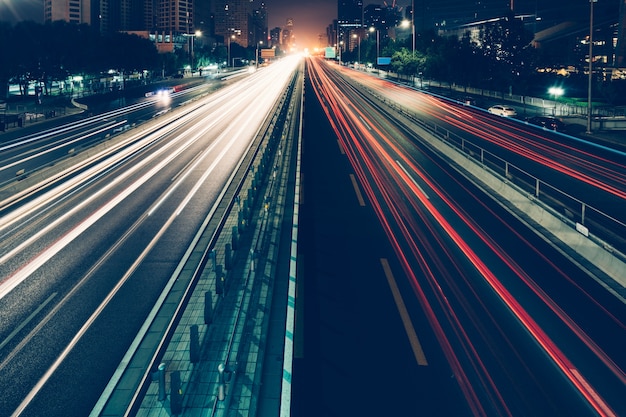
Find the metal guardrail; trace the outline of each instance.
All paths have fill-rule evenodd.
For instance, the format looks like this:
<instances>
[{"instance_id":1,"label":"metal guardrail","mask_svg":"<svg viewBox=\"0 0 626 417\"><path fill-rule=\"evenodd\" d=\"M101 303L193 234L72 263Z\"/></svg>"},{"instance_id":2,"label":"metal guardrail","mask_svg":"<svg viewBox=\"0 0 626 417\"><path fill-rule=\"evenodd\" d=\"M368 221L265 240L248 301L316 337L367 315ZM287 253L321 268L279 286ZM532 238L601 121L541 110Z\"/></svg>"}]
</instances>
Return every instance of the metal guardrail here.
<instances>
[{"instance_id":1,"label":"metal guardrail","mask_svg":"<svg viewBox=\"0 0 626 417\"><path fill-rule=\"evenodd\" d=\"M483 148L479 145L430 120L420 118L418 114L381 96L374 91L368 89L369 94L433 134L437 138L473 159L479 165L512 186L533 198L535 202L551 212L558 218L568 224L623 261L626 261L626 222L616 218L587 202L577 198L505 159Z\"/></svg>"},{"instance_id":2,"label":"metal guardrail","mask_svg":"<svg viewBox=\"0 0 626 417\"><path fill-rule=\"evenodd\" d=\"M403 114L431 132L439 139L475 160L478 164L506 182L534 198L535 202L554 213L558 218L574 227L579 231L622 260L626 260L626 239L626 222L616 218L595 207L591 204L574 196L497 155L483 148L479 145L433 122L425 121L403 108Z\"/></svg>"}]
</instances>

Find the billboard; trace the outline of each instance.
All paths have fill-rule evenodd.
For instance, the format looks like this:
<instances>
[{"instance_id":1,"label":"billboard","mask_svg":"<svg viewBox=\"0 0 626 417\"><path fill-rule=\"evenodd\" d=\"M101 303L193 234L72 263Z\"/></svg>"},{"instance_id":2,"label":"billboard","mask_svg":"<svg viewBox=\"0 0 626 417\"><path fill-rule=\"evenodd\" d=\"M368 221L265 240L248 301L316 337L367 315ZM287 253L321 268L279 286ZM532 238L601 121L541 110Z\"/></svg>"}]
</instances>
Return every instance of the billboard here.
<instances>
[{"instance_id":1,"label":"billboard","mask_svg":"<svg viewBox=\"0 0 626 417\"><path fill-rule=\"evenodd\" d=\"M261 58L267 59L270 58L274 58L275 56L275 49L271 48L263 48L265 49L261 49Z\"/></svg>"},{"instance_id":2,"label":"billboard","mask_svg":"<svg viewBox=\"0 0 626 417\"><path fill-rule=\"evenodd\" d=\"M331 59L335 59L336 58L335 49L334 47L326 47L325 50L325 58Z\"/></svg>"},{"instance_id":3,"label":"billboard","mask_svg":"<svg viewBox=\"0 0 626 417\"><path fill-rule=\"evenodd\" d=\"M377 65L390 65L391 61L391 58L389 57L378 57L377 60Z\"/></svg>"}]
</instances>

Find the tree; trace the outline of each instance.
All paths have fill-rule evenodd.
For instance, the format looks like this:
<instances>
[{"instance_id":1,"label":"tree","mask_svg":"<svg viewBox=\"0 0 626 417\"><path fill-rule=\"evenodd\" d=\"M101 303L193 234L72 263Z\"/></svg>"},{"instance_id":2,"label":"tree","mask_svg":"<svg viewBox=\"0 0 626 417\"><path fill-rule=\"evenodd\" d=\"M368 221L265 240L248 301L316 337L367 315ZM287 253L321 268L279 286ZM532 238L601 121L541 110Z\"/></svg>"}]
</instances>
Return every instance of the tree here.
<instances>
[{"instance_id":1,"label":"tree","mask_svg":"<svg viewBox=\"0 0 626 417\"><path fill-rule=\"evenodd\" d=\"M27 94L29 85L36 81L47 95L50 82L66 79L69 74L97 75L110 69L126 71L156 69L159 63L157 51L153 43L135 35L119 33L103 37L98 31L87 25L76 25L61 20L42 25L29 21L18 23L13 27L0 23L0 51L4 52L5 61L0 67L0 81L6 94L6 85L12 80L19 83L22 94Z\"/></svg>"},{"instance_id":2,"label":"tree","mask_svg":"<svg viewBox=\"0 0 626 417\"><path fill-rule=\"evenodd\" d=\"M474 86L479 84L482 71L482 62L480 52L476 43L471 40L467 32L453 47L451 58L455 69L453 72L453 78L455 82L464 87Z\"/></svg>"},{"instance_id":3,"label":"tree","mask_svg":"<svg viewBox=\"0 0 626 417\"><path fill-rule=\"evenodd\" d=\"M485 27L481 34L480 43L485 61L485 74L488 87L502 91L512 90L514 86L518 87L527 88L527 82L534 71L535 54L531 44L534 35L524 29L523 22L515 18L511 12L507 17Z\"/></svg>"},{"instance_id":4,"label":"tree","mask_svg":"<svg viewBox=\"0 0 626 417\"><path fill-rule=\"evenodd\" d=\"M391 65L392 71L402 75L410 76L412 75L416 75L423 71L424 66L426 59L422 53L418 52L414 53L403 46L399 51L394 52L391 58Z\"/></svg>"}]
</instances>

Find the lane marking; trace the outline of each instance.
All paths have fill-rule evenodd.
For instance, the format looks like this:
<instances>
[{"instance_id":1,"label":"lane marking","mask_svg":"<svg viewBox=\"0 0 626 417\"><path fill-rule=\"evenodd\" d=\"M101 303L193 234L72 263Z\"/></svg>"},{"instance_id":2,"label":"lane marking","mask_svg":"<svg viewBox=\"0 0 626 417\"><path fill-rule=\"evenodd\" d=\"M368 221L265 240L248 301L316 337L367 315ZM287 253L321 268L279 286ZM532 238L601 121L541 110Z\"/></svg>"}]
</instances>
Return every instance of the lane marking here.
<instances>
[{"instance_id":1,"label":"lane marking","mask_svg":"<svg viewBox=\"0 0 626 417\"><path fill-rule=\"evenodd\" d=\"M345 155L346 154L343 146L340 140L338 139L337 138L337 142L340 152L341 155Z\"/></svg>"},{"instance_id":2,"label":"lane marking","mask_svg":"<svg viewBox=\"0 0 626 417\"><path fill-rule=\"evenodd\" d=\"M355 177L354 174L350 174L350 178L354 189L358 199L360 206L365 206L365 203L359 187Z\"/></svg>"},{"instance_id":3,"label":"lane marking","mask_svg":"<svg viewBox=\"0 0 626 417\"><path fill-rule=\"evenodd\" d=\"M16 328L12 331L2 343L0 343L0 350L18 333L49 303L58 293L54 292L35 310Z\"/></svg>"},{"instance_id":4,"label":"lane marking","mask_svg":"<svg viewBox=\"0 0 626 417\"><path fill-rule=\"evenodd\" d=\"M407 309L392 273L387 258L381 258L380 261L386 276L395 301L412 348L418 365L427 367L428 363L412 323Z\"/></svg>"},{"instance_id":5,"label":"lane marking","mask_svg":"<svg viewBox=\"0 0 626 417\"><path fill-rule=\"evenodd\" d=\"M365 126L367 129L371 131L372 129L368 123L367 123L365 119L359 115L358 117Z\"/></svg>"}]
</instances>

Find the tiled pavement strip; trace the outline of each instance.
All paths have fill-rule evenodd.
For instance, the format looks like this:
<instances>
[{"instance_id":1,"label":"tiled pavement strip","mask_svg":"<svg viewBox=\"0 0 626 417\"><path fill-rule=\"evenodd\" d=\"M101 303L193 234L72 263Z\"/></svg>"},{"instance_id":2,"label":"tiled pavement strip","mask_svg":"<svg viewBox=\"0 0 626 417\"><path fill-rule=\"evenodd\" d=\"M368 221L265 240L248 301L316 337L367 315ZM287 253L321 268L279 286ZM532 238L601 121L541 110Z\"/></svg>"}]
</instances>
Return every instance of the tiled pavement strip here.
<instances>
[{"instance_id":1,"label":"tiled pavement strip","mask_svg":"<svg viewBox=\"0 0 626 417\"><path fill-rule=\"evenodd\" d=\"M216 272L212 266L205 271L190 300L162 361L167 367L165 372L180 371L183 395L183 416L214 415L230 415L229 410L239 416L245 416L255 407L253 403L258 378L257 369L262 364L264 334L262 325L267 306L271 301L273 272L274 267L282 206L286 191L284 181L277 175L278 180L269 183L268 194L276 191L278 195L267 210L262 209L254 231L251 245L253 252L241 250L234 262L238 266L228 273L226 294L223 298L215 293ZM169 382L166 377L168 398L164 401L159 400L159 382L153 382L145 396L137 416L171 416ZM236 371L226 389L225 401L217 401L218 385L218 367L219 363L236 365ZM203 346L199 363L194 365L190 361L190 328L193 324L198 326L199 336ZM211 291L214 308L214 318L212 324L204 325L205 292ZM224 230L231 230L237 223L237 215L231 215ZM231 239L230 232L218 240L218 247L224 247ZM224 252L217 254L217 264L224 265ZM262 253L267 262L261 262L255 254ZM233 339L230 353L228 349L231 335ZM240 314L238 323L236 315Z\"/></svg>"}]
</instances>

